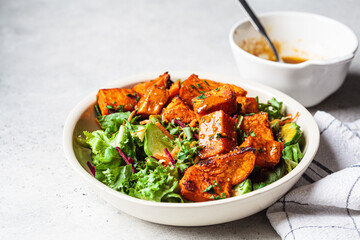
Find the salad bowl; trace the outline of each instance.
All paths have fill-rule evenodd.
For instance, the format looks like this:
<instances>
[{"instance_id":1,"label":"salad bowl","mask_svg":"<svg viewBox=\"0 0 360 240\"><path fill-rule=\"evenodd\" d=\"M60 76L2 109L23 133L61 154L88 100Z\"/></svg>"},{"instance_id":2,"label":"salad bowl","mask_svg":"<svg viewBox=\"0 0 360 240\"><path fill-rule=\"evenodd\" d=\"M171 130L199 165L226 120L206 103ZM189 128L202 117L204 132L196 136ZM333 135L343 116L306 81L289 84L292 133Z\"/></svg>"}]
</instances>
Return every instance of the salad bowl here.
<instances>
[{"instance_id":1,"label":"salad bowl","mask_svg":"<svg viewBox=\"0 0 360 240\"><path fill-rule=\"evenodd\" d=\"M250 97L259 97L259 101L264 102L274 97L278 100L283 102L284 111L290 113L299 112L299 117L297 121L303 132L305 144L303 148L304 156L298 165L289 173L280 179L269 185L244 195L206 202L176 203L154 202L135 198L114 190L94 178L87 164L91 159L90 150L80 146L76 139L85 131L98 131L99 127L95 120L96 116L94 106L96 102L96 92L92 93L79 103L71 112L66 121L63 134L63 140L64 150L69 163L75 171L79 175L103 198L116 208L132 216L155 223L178 226L200 226L217 224L237 220L254 214L268 207L285 194L298 181L309 165L317 152L320 137L317 125L311 114L299 103L290 97L279 91L255 82L247 82L236 76L230 76L218 74L196 72L200 77L220 82L234 84L247 90ZM128 77L113 83L103 88L129 88L140 82L153 79L158 73L149 73ZM184 80L193 72L170 72L172 79L176 80L180 79Z\"/></svg>"}]
</instances>

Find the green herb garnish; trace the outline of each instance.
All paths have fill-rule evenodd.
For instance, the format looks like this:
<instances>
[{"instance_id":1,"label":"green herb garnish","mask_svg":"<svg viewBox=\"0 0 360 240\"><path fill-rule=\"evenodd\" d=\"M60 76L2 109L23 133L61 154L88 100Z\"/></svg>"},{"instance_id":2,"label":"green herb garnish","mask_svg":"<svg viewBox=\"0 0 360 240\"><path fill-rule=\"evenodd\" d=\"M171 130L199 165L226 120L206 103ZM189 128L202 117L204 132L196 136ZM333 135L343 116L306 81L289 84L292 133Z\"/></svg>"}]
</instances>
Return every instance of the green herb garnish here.
<instances>
[{"instance_id":1,"label":"green herb garnish","mask_svg":"<svg viewBox=\"0 0 360 240\"><path fill-rule=\"evenodd\" d=\"M217 138L227 138L232 140L232 138L227 136L222 135L221 133L218 133L214 136Z\"/></svg>"},{"instance_id":2,"label":"green herb garnish","mask_svg":"<svg viewBox=\"0 0 360 240\"><path fill-rule=\"evenodd\" d=\"M215 186L218 186L219 190L222 190L221 186L214 180L213 182Z\"/></svg>"},{"instance_id":3,"label":"green herb garnish","mask_svg":"<svg viewBox=\"0 0 360 240\"><path fill-rule=\"evenodd\" d=\"M213 194L215 193L214 190L215 185L211 185L204 190L203 191L203 192L207 192Z\"/></svg>"},{"instance_id":4,"label":"green herb garnish","mask_svg":"<svg viewBox=\"0 0 360 240\"><path fill-rule=\"evenodd\" d=\"M207 97L203 94L201 94L201 95L196 98L198 99L206 99Z\"/></svg>"}]
</instances>

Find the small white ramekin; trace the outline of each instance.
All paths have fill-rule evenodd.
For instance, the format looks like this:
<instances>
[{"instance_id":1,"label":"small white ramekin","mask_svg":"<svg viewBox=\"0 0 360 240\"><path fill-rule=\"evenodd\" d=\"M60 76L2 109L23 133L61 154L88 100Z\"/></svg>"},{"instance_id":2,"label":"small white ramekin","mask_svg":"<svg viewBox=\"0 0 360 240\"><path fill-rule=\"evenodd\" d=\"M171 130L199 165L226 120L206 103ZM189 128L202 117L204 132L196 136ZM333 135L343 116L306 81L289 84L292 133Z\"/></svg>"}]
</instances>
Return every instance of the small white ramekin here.
<instances>
[{"instance_id":1,"label":"small white ramekin","mask_svg":"<svg viewBox=\"0 0 360 240\"><path fill-rule=\"evenodd\" d=\"M259 82L275 88L291 96L307 107L313 106L319 103L338 89L343 83L352 60L358 47L358 39L351 29L339 22L323 16L308 13L296 12L274 12L258 15L267 32L271 39L280 43L282 47L282 52L286 52L286 55L291 55L304 58L309 60L305 62L297 64L288 64L269 61L253 55L240 48L239 44L250 39L262 37L252 26L248 20L246 19L236 23L230 32L230 43L241 77L245 80Z\"/></svg>"}]
</instances>

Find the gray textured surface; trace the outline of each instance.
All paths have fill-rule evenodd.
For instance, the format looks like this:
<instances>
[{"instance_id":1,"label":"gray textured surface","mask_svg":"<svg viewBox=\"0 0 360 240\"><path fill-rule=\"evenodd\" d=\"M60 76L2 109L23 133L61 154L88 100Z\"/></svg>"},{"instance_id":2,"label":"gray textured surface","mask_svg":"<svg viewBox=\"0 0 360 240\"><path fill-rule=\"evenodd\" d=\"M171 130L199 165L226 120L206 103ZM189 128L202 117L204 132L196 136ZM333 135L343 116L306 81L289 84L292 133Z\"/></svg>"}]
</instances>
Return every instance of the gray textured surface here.
<instances>
[{"instance_id":1,"label":"gray textured surface","mask_svg":"<svg viewBox=\"0 0 360 240\"><path fill-rule=\"evenodd\" d=\"M10 1L0 0L0 124L0 231L0 239L86 239L104 238L129 239L277 239L278 235L272 228L263 212L235 222L207 227L182 228L157 225L139 220L117 211L93 192L67 164L62 149L62 131L66 116L77 102L93 91L107 83L129 75L146 72L161 72L175 70L207 71L231 74L238 74L228 43L228 31L234 22L244 17L235 0L219 1L214 0L150 1L81 0L77 1L43 0L26 0ZM295 10L319 13L339 20L350 26L360 36L360 29L357 20L360 14L359 0L338 1L334 0L295 0L291 1L275 0L249 1L258 12L285 10ZM348 77L341 89L319 105L310 109L313 113L317 110L325 110L344 121L351 121L360 118L360 77L359 56L353 63Z\"/></svg>"}]
</instances>

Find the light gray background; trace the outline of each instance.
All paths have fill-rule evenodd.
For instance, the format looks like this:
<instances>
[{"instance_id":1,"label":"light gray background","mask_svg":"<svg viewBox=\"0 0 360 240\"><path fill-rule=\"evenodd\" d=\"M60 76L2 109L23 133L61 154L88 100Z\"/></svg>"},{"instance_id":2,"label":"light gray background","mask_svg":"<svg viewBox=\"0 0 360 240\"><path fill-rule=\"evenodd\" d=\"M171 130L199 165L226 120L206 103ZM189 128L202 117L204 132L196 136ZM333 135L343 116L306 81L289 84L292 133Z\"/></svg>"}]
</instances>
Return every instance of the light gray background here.
<instances>
[{"instance_id":1,"label":"light gray background","mask_svg":"<svg viewBox=\"0 0 360 240\"><path fill-rule=\"evenodd\" d=\"M0 239L213 239L279 239L269 223L264 212L233 222L214 226L189 228L164 226L141 221L118 211L101 199L85 183L67 164L62 148L62 131L66 117L75 104L88 94L108 83L129 75L147 72L161 72L175 70L207 71L230 74L238 74L228 42L228 32L232 25L244 17L236 0L182 0L178 1L144 0L121 1L117 0L25 0L11 1L0 0L0 219ZM251 0L250 3L257 12L288 10L313 12L334 18L348 25L359 35L360 0L337 1L333 0ZM360 74L359 57L356 57L346 81L340 90L319 105L309 110L313 113L317 110L326 110L342 121L352 121L360 118Z\"/></svg>"}]
</instances>

